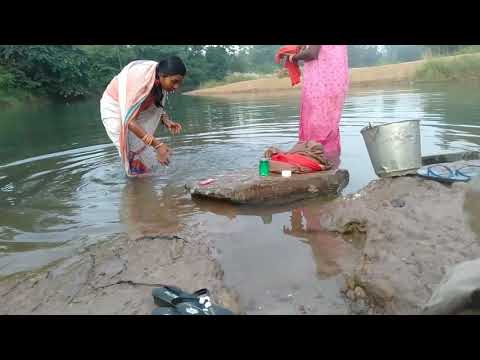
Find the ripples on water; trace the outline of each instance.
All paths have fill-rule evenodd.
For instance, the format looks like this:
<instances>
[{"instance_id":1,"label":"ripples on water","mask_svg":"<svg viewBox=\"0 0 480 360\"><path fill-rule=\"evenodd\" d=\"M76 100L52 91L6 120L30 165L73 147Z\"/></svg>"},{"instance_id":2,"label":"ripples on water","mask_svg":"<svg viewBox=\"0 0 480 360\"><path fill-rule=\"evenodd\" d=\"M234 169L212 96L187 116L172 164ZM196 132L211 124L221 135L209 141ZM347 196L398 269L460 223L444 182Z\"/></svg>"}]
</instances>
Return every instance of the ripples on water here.
<instances>
[{"instance_id":1,"label":"ripples on water","mask_svg":"<svg viewBox=\"0 0 480 360\"><path fill-rule=\"evenodd\" d=\"M173 232L181 226L191 225L202 221L207 224L204 230L216 235L226 223L231 225L230 230L261 231L272 241L283 235L281 229L288 221L289 209L276 213L268 231L260 216L273 216L259 209L246 216L237 214L229 207L216 208L212 211L193 202L183 190L184 182L243 167L256 167L259 158L267 146L273 145L287 149L297 141L299 95L272 98L214 99L180 96L173 99L170 105L173 118L182 122L185 131L181 136L166 139L173 149L172 166L158 170L155 178L143 181L132 181L125 178L115 148L109 144L99 117L98 103L94 102L63 106L7 111L2 114L2 155L0 166L0 275L41 265L70 253L77 248L119 232L169 229ZM477 120L480 114L480 93L475 90L435 88L416 88L352 92L346 102L341 124L342 150L341 166L350 170L350 182L347 193L356 191L375 178L360 131L365 125L412 119L421 119L422 153L427 154L477 149L480 142L480 127ZM162 129L159 135L166 136ZM241 221L233 220L238 215Z\"/></svg>"}]
</instances>

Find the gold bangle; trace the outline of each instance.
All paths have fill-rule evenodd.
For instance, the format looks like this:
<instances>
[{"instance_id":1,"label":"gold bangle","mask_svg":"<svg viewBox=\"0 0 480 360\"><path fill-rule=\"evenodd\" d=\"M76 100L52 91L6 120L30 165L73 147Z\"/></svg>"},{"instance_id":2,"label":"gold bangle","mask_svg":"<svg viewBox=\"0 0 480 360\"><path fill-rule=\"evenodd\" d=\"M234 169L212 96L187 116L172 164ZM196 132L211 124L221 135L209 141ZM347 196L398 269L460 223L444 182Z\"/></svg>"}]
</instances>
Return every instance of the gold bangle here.
<instances>
[{"instance_id":1,"label":"gold bangle","mask_svg":"<svg viewBox=\"0 0 480 360\"><path fill-rule=\"evenodd\" d=\"M165 144L161 142L155 146L154 149L156 150Z\"/></svg>"},{"instance_id":2,"label":"gold bangle","mask_svg":"<svg viewBox=\"0 0 480 360\"><path fill-rule=\"evenodd\" d=\"M146 133L142 139L143 142L147 145L151 146L152 142L153 142L154 138L153 136L147 133L147 135Z\"/></svg>"}]
</instances>

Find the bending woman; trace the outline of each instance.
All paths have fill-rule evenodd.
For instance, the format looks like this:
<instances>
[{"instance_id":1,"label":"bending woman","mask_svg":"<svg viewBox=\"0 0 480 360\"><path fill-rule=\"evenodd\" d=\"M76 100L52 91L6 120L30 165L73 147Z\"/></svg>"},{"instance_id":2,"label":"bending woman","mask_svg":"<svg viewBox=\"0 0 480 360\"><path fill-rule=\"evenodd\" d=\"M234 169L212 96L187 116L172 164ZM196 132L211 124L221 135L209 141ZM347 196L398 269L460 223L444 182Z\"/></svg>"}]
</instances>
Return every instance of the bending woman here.
<instances>
[{"instance_id":1,"label":"bending woman","mask_svg":"<svg viewBox=\"0 0 480 360\"><path fill-rule=\"evenodd\" d=\"M174 135L180 133L182 129L181 125L171 120L164 109L168 93L174 92L180 87L186 73L186 67L179 57L173 56L157 62L141 60L131 62L110 82L105 91L100 102L101 118L109 137L117 148L127 176L132 177L149 175L157 162L163 165L168 165L170 152L168 145L161 142L153 136L160 121Z\"/></svg>"}]
</instances>

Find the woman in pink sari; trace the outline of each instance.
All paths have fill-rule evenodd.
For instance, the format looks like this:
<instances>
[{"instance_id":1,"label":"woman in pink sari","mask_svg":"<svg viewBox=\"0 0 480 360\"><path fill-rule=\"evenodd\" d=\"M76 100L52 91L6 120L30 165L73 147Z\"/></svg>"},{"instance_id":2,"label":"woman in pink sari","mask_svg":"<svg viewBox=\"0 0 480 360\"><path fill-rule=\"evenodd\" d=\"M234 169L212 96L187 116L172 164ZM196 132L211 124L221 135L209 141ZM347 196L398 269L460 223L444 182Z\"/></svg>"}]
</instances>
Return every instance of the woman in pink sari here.
<instances>
[{"instance_id":1,"label":"woman in pink sari","mask_svg":"<svg viewBox=\"0 0 480 360\"><path fill-rule=\"evenodd\" d=\"M295 63L304 60L302 93L301 98L299 141L315 140L323 145L326 154L339 155L341 150L340 141L339 125L349 82L349 75L347 49L347 45L304 45L299 52L288 56L288 60Z\"/></svg>"}]
</instances>

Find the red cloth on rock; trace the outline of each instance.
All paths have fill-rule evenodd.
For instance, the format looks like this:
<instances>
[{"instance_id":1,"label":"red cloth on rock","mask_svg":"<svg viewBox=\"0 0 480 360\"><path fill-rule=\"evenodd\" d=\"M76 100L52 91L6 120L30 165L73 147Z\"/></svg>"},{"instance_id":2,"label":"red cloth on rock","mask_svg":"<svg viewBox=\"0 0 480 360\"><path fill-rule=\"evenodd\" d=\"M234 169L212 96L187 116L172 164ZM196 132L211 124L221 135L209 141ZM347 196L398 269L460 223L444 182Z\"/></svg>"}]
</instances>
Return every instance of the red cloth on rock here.
<instances>
[{"instance_id":1,"label":"red cloth on rock","mask_svg":"<svg viewBox=\"0 0 480 360\"><path fill-rule=\"evenodd\" d=\"M287 163L295 166L308 168L313 171L321 171L325 169L323 165L303 155L299 154L278 153L271 156L271 160Z\"/></svg>"}]
</instances>

